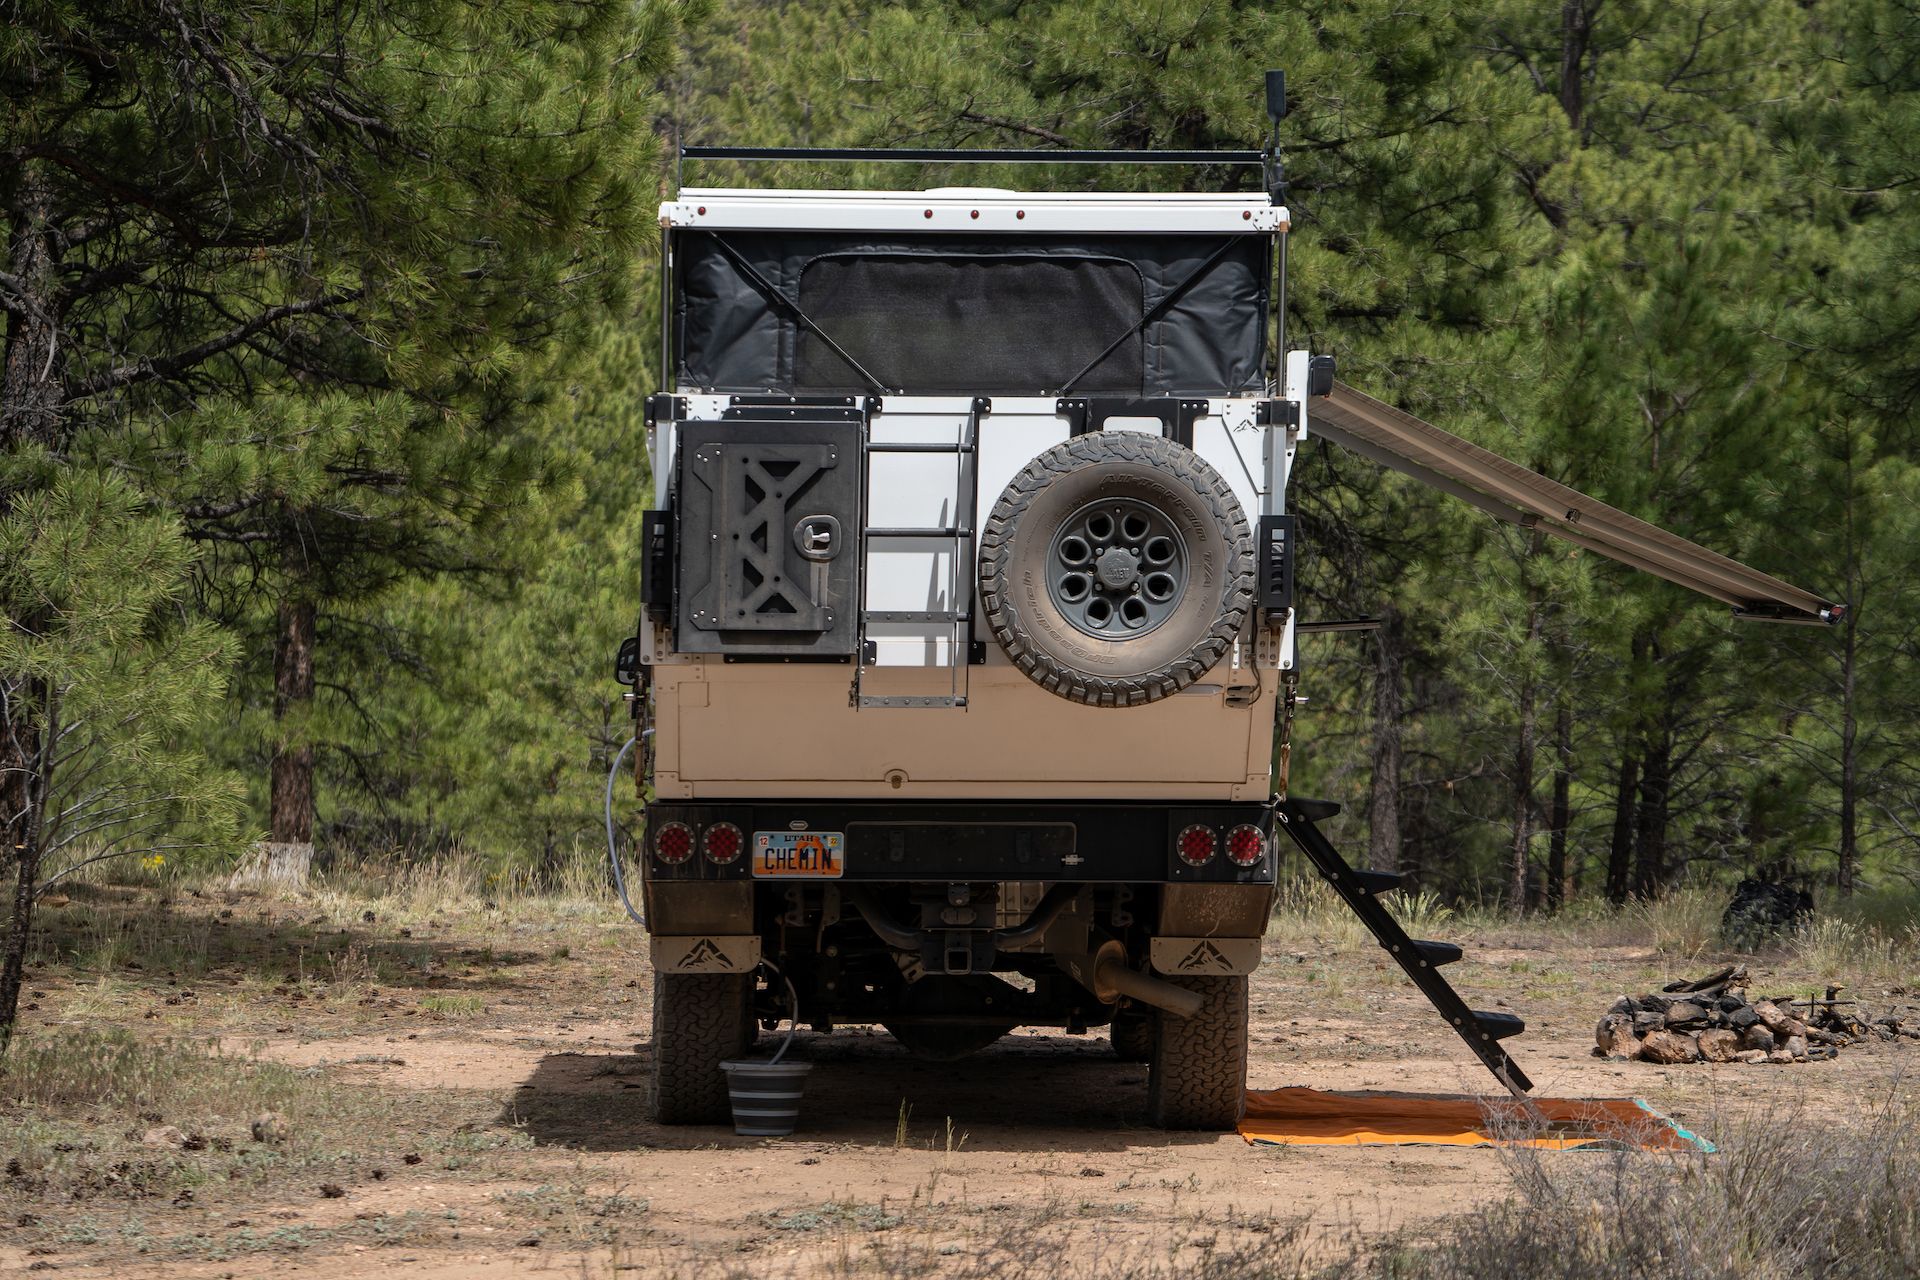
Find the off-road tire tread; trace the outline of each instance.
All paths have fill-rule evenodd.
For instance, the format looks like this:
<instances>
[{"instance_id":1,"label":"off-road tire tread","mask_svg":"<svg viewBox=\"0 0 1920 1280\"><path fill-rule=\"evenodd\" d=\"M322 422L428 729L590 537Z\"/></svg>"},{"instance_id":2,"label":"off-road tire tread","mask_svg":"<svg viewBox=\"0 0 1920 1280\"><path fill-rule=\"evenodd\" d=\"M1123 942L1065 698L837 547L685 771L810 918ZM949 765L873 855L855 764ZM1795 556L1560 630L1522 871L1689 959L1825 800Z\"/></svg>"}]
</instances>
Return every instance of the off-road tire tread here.
<instances>
[{"instance_id":1,"label":"off-road tire tread","mask_svg":"<svg viewBox=\"0 0 1920 1280\"><path fill-rule=\"evenodd\" d=\"M649 1094L651 1115L657 1123L672 1125L730 1124L731 1112L726 1082L718 1064L738 1053L747 1036L744 1026L746 1003L740 989L751 981L750 975L710 974L656 974L654 978L652 1035L653 1073Z\"/></svg>"},{"instance_id":2,"label":"off-road tire tread","mask_svg":"<svg viewBox=\"0 0 1920 1280\"><path fill-rule=\"evenodd\" d=\"M1109 1026L1109 1037L1115 1056L1119 1061L1131 1063L1146 1063L1152 1060L1154 1033L1153 1017L1136 1011L1116 1011Z\"/></svg>"},{"instance_id":3,"label":"off-road tire tread","mask_svg":"<svg viewBox=\"0 0 1920 1280\"><path fill-rule=\"evenodd\" d=\"M1164 979L1204 996L1203 1009L1193 1018L1180 1018L1160 1010L1154 1014L1155 1034L1149 1080L1149 1121L1165 1129L1225 1131L1236 1127L1244 1108L1248 1051L1248 979L1244 976L1208 976Z\"/></svg>"},{"instance_id":4,"label":"off-road tire tread","mask_svg":"<svg viewBox=\"0 0 1920 1280\"><path fill-rule=\"evenodd\" d=\"M1043 687L1065 699L1090 706L1119 707L1142 705L1171 696L1199 680L1219 662L1243 630L1253 608L1255 582L1251 530L1244 512L1223 477L1193 451L1164 437L1129 431L1092 433L1067 440L1034 458L1006 487L986 521L982 537L979 574L984 613L990 630L1017 667ZM1184 656L1151 672L1118 678L1096 676L1061 663L1029 637L1001 587L1007 560L1028 507L1050 484L1083 467L1120 461L1136 463L1184 483L1226 534L1233 550L1222 583L1222 599L1214 624Z\"/></svg>"}]
</instances>

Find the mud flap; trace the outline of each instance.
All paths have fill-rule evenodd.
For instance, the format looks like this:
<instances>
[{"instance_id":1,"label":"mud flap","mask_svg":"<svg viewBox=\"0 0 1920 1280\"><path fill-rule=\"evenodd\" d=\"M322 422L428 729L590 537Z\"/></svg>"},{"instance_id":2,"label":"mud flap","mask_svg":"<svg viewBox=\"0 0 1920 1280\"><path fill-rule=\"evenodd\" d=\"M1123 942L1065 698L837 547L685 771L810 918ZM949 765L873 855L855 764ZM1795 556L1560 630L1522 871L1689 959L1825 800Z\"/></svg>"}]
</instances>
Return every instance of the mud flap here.
<instances>
[{"instance_id":1,"label":"mud flap","mask_svg":"<svg viewBox=\"0 0 1920 1280\"><path fill-rule=\"evenodd\" d=\"M697 935L693 936L656 936L651 939L651 962L655 973L692 974L735 974L749 972L758 964L761 956L761 940L758 936Z\"/></svg>"},{"instance_id":2,"label":"mud flap","mask_svg":"<svg viewBox=\"0 0 1920 1280\"><path fill-rule=\"evenodd\" d=\"M1154 937L1150 943L1149 960L1153 970L1163 975L1174 977L1248 975L1258 966L1261 956L1261 939L1255 938Z\"/></svg>"}]
</instances>

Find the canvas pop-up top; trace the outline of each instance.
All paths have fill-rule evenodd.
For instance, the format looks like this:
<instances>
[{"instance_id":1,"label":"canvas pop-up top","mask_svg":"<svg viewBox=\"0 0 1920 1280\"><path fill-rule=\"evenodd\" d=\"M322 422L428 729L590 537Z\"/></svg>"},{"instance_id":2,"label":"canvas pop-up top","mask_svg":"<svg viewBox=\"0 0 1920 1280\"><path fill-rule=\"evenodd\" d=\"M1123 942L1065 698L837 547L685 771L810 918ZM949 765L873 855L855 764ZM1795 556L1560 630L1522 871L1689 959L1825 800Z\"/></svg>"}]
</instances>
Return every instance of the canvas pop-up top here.
<instances>
[{"instance_id":1,"label":"canvas pop-up top","mask_svg":"<svg viewBox=\"0 0 1920 1280\"><path fill-rule=\"evenodd\" d=\"M1150 1062L1151 1120L1167 1127L1229 1127L1245 1085L1247 988L1271 905L1281 831L1327 877L1478 1057L1515 1093L1531 1087L1500 1043L1523 1029L1515 1016L1469 1010L1439 971L1460 949L1405 936L1381 902L1395 877L1351 869L1315 826L1331 807L1285 794L1295 697L1294 529L1286 496L1296 450L1312 432L1489 510L1693 588L1758 619L1831 622L1839 606L1661 531L1335 382L1331 359L1279 350L1289 214L1272 152L1072 153L1073 160L1260 165L1265 189L1253 194L685 189L663 206L663 391L646 403L655 488L646 526L642 624L619 658L640 721L640 784L652 790L640 863L655 977L653 1111L664 1123L724 1122L728 1100L718 1062L741 1053L793 1000L812 1027L879 1023L918 1054L952 1060L1023 1026L1109 1030L1118 1057ZM822 152L702 148L687 159L1061 160L1061 152Z\"/></svg>"}]
</instances>

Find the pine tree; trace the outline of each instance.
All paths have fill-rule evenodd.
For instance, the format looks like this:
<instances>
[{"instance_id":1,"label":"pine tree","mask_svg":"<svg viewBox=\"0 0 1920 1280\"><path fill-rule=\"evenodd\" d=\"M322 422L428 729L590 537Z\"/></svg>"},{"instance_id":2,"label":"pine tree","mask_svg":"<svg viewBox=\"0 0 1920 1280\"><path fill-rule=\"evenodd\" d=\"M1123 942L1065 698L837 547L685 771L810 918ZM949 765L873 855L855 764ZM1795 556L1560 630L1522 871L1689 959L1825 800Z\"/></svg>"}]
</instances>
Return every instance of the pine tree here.
<instances>
[{"instance_id":1,"label":"pine tree","mask_svg":"<svg viewBox=\"0 0 1920 1280\"><path fill-rule=\"evenodd\" d=\"M652 151L645 89L667 60L678 10L670 5L527 3L508 10L431 0L375 8L237 0L229 3L16 5L0 41L8 116L0 148L0 305L7 317L0 399L0 521L20 521L75 468L136 475L198 542L227 550L198 569L223 617L272 615L275 644L274 840L297 848L311 836L311 768L302 720L327 676L313 665L330 603L366 600L409 576L469 568L478 557L468 533L502 519L543 464L518 452L509 432L588 315L624 298L649 221L638 179ZM26 663L0 671L0 820L20 887L8 948L24 949L60 723L51 674ZM58 621L33 590L8 599L8 627L37 638ZM58 524L34 523L25 553L42 563L45 540L71 536ZM0 986L0 1026L13 1017Z\"/></svg>"}]
</instances>

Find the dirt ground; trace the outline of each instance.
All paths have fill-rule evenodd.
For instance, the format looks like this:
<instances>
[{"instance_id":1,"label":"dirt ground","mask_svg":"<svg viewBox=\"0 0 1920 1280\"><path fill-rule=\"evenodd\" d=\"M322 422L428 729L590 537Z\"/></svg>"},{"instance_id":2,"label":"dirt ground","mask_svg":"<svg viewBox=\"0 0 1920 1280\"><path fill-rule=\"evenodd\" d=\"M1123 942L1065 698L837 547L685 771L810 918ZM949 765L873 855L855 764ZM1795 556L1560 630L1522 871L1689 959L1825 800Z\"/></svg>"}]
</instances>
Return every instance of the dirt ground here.
<instances>
[{"instance_id":1,"label":"dirt ground","mask_svg":"<svg viewBox=\"0 0 1920 1280\"><path fill-rule=\"evenodd\" d=\"M0 1274L369 1277L403 1265L411 1277L938 1274L1039 1237L1066 1244L1077 1261L1163 1258L1195 1243L1304 1232L1308 1251L1352 1249L1400 1232L1417 1237L1512 1185L1502 1154L1485 1149L1251 1147L1236 1135L1168 1135L1144 1126L1146 1068L1115 1062L1103 1038L1021 1033L954 1067L917 1062L876 1029L801 1036L800 1052L816 1063L799 1135L752 1141L719 1129L661 1129L644 1117L650 979L639 932L600 913L581 920L437 915L406 925L323 904L209 896L159 906L137 895L68 906L69 949L31 972L30 1034L42 1040L120 1024L149 1036L214 1037L224 1054L285 1065L314 1092L306 1154L276 1172L252 1158L244 1115L196 1118L229 1163L201 1168L193 1151L166 1154L173 1182L150 1194L85 1190L77 1180L16 1187L0 1229ZM1770 1107L1823 1114L1914 1089L1903 1073L1920 1045L1874 1044L1844 1050L1837 1062L1775 1067L1606 1063L1590 1055L1594 1019L1616 995L1713 967L1713 956L1678 962L1641 946L1501 937L1495 930L1450 972L1476 1006L1511 1008L1530 1023L1512 1048L1545 1096L1642 1097L1708 1137L1741 1110ZM1492 1080L1381 954L1347 935L1330 941L1280 933L1253 981L1252 1084L1486 1095ZM84 947L137 919L148 937L186 929L206 938L168 967L90 968ZM155 1114L94 1122L104 1143L129 1142ZM1759 963L1753 987L1772 991L1803 978Z\"/></svg>"}]
</instances>

